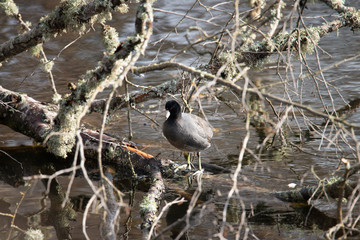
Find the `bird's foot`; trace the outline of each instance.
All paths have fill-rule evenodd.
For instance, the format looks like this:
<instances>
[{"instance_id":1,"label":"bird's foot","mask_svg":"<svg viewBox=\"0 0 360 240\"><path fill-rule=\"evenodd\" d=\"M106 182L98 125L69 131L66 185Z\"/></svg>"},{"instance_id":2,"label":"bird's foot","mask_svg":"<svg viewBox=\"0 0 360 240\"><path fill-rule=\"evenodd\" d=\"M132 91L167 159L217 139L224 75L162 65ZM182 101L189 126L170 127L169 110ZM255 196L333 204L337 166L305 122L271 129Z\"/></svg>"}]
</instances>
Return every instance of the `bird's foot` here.
<instances>
[{"instance_id":1,"label":"bird's foot","mask_svg":"<svg viewBox=\"0 0 360 240\"><path fill-rule=\"evenodd\" d=\"M174 173L175 171L175 173L179 171L188 172L195 172L196 170L195 166L191 163L190 165L188 164L179 165L175 170Z\"/></svg>"},{"instance_id":2,"label":"bird's foot","mask_svg":"<svg viewBox=\"0 0 360 240\"><path fill-rule=\"evenodd\" d=\"M201 178L204 172L204 170L202 169L200 169L198 170L191 175L194 177L200 177Z\"/></svg>"},{"instance_id":3,"label":"bird's foot","mask_svg":"<svg viewBox=\"0 0 360 240\"><path fill-rule=\"evenodd\" d=\"M195 167L192 162L191 162L187 164L187 168L190 172L192 169L195 169Z\"/></svg>"},{"instance_id":4,"label":"bird's foot","mask_svg":"<svg viewBox=\"0 0 360 240\"><path fill-rule=\"evenodd\" d=\"M184 165L180 165L176 168L175 172L180 171L191 171L191 166L190 166L187 164L182 164Z\"/></svg>"},{"instance_id":5,"label":"bird's foot","mask_svg":"<svg viewBox=\"0 0 360 240\"><path fill-rule=\"evenodd\" d=\"M187 169L187 164L182 164L184 165L180 165L175 169L175 173L179 171L185 171L183 170Z\"/></svg>"}]
</instances>

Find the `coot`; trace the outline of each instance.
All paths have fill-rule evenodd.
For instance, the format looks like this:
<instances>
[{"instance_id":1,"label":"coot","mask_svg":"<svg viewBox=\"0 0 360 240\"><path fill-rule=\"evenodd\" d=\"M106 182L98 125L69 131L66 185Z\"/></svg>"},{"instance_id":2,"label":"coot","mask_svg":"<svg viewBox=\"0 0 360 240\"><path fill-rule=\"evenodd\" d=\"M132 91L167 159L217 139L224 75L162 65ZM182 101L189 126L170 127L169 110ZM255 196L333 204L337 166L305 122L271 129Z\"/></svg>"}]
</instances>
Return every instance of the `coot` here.
<instances>
[{"instance_id":1,"label":"coot","mask_svg":"<svg viewBox=\"0 0 360 240\"><path fill-rule=\"evenodd\" d=\"M163 134L172 145L177 148L185 152L198 152L199 162L199 168L201 171L201 166L200 151L204 150L210 147L211 144L210 141L213 135L212 127L208 122L197 116L192 114L186 113L182 113L179 103L174 100L170 100L165 104L165 109L169 111L170 115L164 123L163 126ZM190 156L188 156L188 165L190 168Z\"/></svg>"}]
</instances>

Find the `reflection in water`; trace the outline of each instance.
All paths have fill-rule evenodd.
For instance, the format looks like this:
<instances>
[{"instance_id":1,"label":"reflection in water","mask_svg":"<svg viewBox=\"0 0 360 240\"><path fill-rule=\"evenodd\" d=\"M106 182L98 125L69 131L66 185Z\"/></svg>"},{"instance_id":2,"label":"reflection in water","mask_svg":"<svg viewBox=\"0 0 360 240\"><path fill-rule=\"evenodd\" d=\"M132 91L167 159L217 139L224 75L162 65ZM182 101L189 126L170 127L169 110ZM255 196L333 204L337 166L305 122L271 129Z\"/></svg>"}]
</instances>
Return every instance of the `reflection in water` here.
<instances>
[{"instance_id":1,"label":"reflection in water","mask_svg":"<svg viewBox=\"0 0 360 240\"><path fill-rule=\"evenodd\" d=\"M166 216L166 222L168 226L172 226L171 231L171 238L174 239L177 237L186 226L185 220L183 218L189 206L189 202L187 202L180 204L176 205L172 205L169 209L169 211L167 215ZM188 232L187 230L180 238L182 240L189 239Z\"/></svg>"},{"instance_id":2,"label":"reflection in water","mask_svg":"<svg viewBox=\"0 0 360 240\"><path fill-rule=\"evenodd\" d=\"M72 239L71 232L70 234L71 228L71 222L76 220L76 213L73 208L73 204L67 201L63 207L62 205L65 199L65 193L62 188L56 179L53 179L50 185L50 189L48 195L50 202L50 208L48 212L48 216L49 224L53 225L55 229L56 233L58 239ZM47 186L47 181L43 181L46 183Z\"/></svg>"},{"instance_id":3,"label":"reflection in water","mask_svg":"<svg viewBox=\"0 0 360 240\"><path fill-rule=\"evenodd\" d=\"M263 203L259 203L252 211L252 215L249 219L250 223L258 225L258 224L273 225L280 225L280 229L282 228L286 228L290 226L297 227L305 227L309 229L314 229L318 228L324 230L326 230L337 224L336 219L327 216L323 213L317 210L317 209L306 204L300 205L293 205L293 209L296 211L275 211L270 207Z\"/></svg>"},{"instance_id":4,"label":"reflection in water","mask_svg":"<svg viewBox=\"0 0 360 240\"><path fill-rule=\"evenodd\" d=\"M167 226L162 230L161 234L163 234L167 231L171 230L171 239L192 239L197 236L202 237L207 236L209 233L211 236L211 231L201 232L205 226L211 226L216 227L213 221L217 222L217 221L213 214L215 209L213 204L208 204L212 201L214 194L211 189L207 191L202 192L196 202L194 208L190 211L189 209L190 203L194 195L193 195L197 188L192 186L185 191L178 189L172 190L179 194L187 201L177 204L171 205L167 213L166 218L165 217ZM191 237L188 235L191 231Z\"/></svg>"},{"instance_id":5,"label":"reflection in water","mask_svg":"<svg viewBox=\"0 0 360 240\"><path fill-rule=\"evenodd\" d=\"M9 236L12 223L12 218L9 216L5 216L6 214L11 214L14 212L10 209L11 205L12 204L2 199L0 199L0 213L4 214L5 215L0 217L0 227L1 225L0 232L0 236ZM14 224L19 227L23 229L27 229L27 218L21 215L19 215L16 219L15 223ZM11 231L11 236L15 238L19 238L24 236L21 232L17 231ZM6 238L2 238L0 239L4 239Z\"/></svg>"}]
</instances>

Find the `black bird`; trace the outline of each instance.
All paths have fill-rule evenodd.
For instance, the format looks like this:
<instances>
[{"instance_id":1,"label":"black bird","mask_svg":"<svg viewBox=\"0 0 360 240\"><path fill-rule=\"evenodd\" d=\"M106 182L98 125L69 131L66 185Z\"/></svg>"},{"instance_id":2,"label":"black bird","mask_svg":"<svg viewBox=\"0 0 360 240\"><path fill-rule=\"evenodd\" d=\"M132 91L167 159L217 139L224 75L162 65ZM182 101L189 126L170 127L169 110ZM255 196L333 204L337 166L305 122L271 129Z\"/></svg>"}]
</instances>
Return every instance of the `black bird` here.
<instances>
[{"instance_id":1,"label":"black bird","mask_svg":"<svg viewBox=\"0 0 360 240\"><path fill-rule=\"evenodd\" d=\"M179 103L173 100L169 100L165 105L165 109L169 111L170 115L164 123L163 126L163 134L172 145L177 148L185 152L198 152L199 168L201 171L201 166L200 151L204 150L210 147L211 144L210 141L213 135L212 127L208 122L201 118L195 115L187 113L182 113ZM190 153L187 158L188 166L190 168Z\"/></svg>"}]
</instances>

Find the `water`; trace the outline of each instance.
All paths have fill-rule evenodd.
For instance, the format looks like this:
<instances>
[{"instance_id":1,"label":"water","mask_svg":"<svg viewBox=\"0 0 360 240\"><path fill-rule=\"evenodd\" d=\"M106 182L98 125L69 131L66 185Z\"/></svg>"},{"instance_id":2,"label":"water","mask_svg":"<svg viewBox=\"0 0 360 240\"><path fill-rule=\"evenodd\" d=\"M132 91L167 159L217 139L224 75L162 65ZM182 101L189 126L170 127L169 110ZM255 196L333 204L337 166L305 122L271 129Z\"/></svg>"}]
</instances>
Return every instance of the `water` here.
<instances>
[{"instance_id":1,"label":"water","mask_svg":"<svg viewBox=\"0 0 360 240\"><path fill-rule=\"evenodd\" d=\"M337 167L341 156L352 157L347 149L341 152L333 146L326 148L327 142L318 149L322 139L318 136L312 136L303 144L302 149L314 155L277 144L273 147L265 148L259 156L261 161L247 151L243 163L243 168L239 178L239 198L232 198L227 218L228 224L225 229L231 239L234 234L230 228L239 226L243 203L245 207L253 233L261 239L319 239L323 233L316 217L311 218L311 224L306 225L295 208L274 198L271 194L276 191L288 190L288 183L308 185L316 184L317 180L311 171L311 166L319 177L329 176ZM200 20L186 18L177 26L182 17L162 11L155 11L154 33L145 56L141 57L136 64L140 66L159 61L166 61L188 45L185 36L186 30L191 26L207 29L209 35L218 31L230 17L229 12L233 5L226 2L220 7L221 11L205 12L203 7L196 6L189 15ZM214 135L212 147L201 154L203 162L217 165L235 171L241 146L245 133L245 112L243 106L238 107L233 111L220 101L204 97L202 101L202 106L207 118L214 127ZM23 229L29 228L29 221L34 228L39 228L48 235L46 239L56 239L55 229L45 220L51 218L50 212L36 213L41 207L41 201L45 188L42 182L36 181L29 187L24 186L20 178L4 177L0 185L1 212L6 213L14 212L21 197L21 192L27 191L16 218L16 225ZM62 94L70 93L66 86L70 82L76 82L83 73L94 67L101 58L103 50L99 25L95 26L96 30L81 38L58 57L53 72L58 91ZM24 52L13 58L3 65L0 73L0 85L8 89L26 93L37 100L47 102L51 101L50 84L45 73L41 70L37 59ZM201 202L211 200L207 213L209 217L202 222L197 222L196 216L192 218L196 227L189 233L192 239L209 238L219 229L226 196L232 184L230 175L204 176ZM2 170L20 177L24 170L26 175L33 174L26 162L31 161L49 162L56 159L41 149L33 148L34 143L29 137L14 132L6 126L0 125L0 148L24 164L23 168L0 152L0 159L11 167ZM134 142L139 143L139 148L153 155L158 155L162 158L169 158L179 163L185 163L182 153L172 147L162 135L161 128L133 110L132 115ZM336 34L330 34L321 40L320 45L329 55L320 52L322 68L346 58L351 57L360 50L357 32L352 32L347 28L343 28ZM328 70L324 73L327 80L341 91L343 98L348 101L358 98L359 84L357 84L359 60L357 59ZM139 203L144 195L144 191L138 190L132 196L128 188L124 188L124 202L128 203L134 197L134 204L131 210L131 219L126 211L122 212L119 231L123 234L129 230L129 239L139 239L141 235L140 228ZM39 1L17 1L24 19L36 23L41 16L52 11L56 5L56 1ZM179 70L164 70L139 75L131 75L131 82L146 86L153 86L178 77ZM123 40L134 31L134 5L130 5L130 11L127 15L116 14L110 24L121 32L119 39ZM165 120L164 106L167 99L154 99L136 106L160 124ZM120 110L110 119L105 132L114 133L121 138L128 136L126 110ZM70 42L78 37L75 33L68 33L44 44L48 59L56 57L60 50ZM71 197L79 203L85 201L92 192L83 178L77 177L71 190ZM207 64L211 56L205 53L200 59L194 50L187 50L177 56L176 61L189 65ZM155 8L182 14L190 8L193 2L156 1ZM279 79L275 68L262 71L251 71L248 76L253 80L260 79L263 85L278 83ZM312 82L303 82L303 103L321 111L322 107L316 100L316 90ZM16 35L15 27L17 22L0 15L0 43ZM187 188L187 181L181 182L177 181L169 183L169 200L173 200L175 196L193 192L195 188ZM88 233L96 240L99 236L100 213L93 208L88 219ZM84 207L75 205L78 213L71 232L74 239L83 239L81 224ZM171 223L171 218L185 212L187 205L173 207L163 220L160 230ZM255 153L262 138L255 129L251 128L248 148ZM308 15L334 14L331 10L323 12L324 5L319 3L309 5ZM92 114L83 121L88 126L97 130L101 125L101 116ZM10 227L9 217L1 216L0 221L4 223L1 233L6 235ZM344 105L335 88L331 88L337 106ZM66 189L69 179L66 175L59 178L60 185ZM359 125L359 113L353 113L349 121ZM319 90L324 96L327 105L330 99L326 96L327 90L322 85ZM192 41L198 37L198 32L192 30L188 36ZM268 90L274 94L283 96L276 86ZM310 65L316 70L315 58L310 55ZM290 121L295 133L300 131L295 122ZM349 5L360 7L358 1L347 1ZM204 52L212 49L205 45L197 49ZM322 21L321 17L316 20L306 19L314 24ZM165 238L170 238L175 232L165 232ZM218 1L207 1L208 6L214 5ZM286 133L291 139L298 140L290 133ZM211 22L201 21L213 17ZM167 41L155 43L165 37ZM316 123L321 123L324 119L318 118ZM297 116L303 128L301 116ZM196 103L194 113L198 111ZM47 201L47 210L51 202Z\"/></svg>"}]
</instances>

